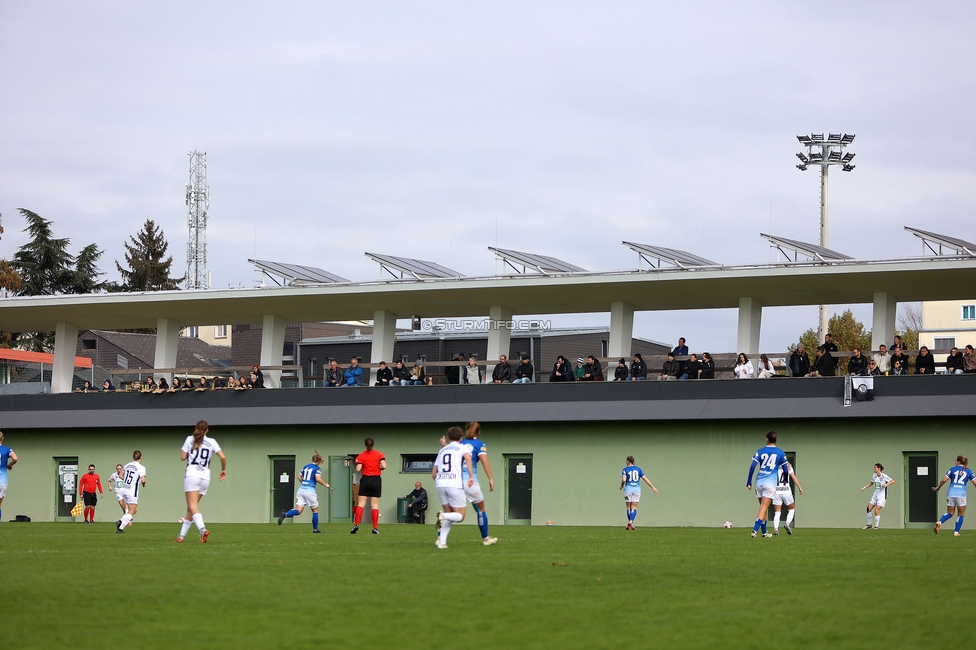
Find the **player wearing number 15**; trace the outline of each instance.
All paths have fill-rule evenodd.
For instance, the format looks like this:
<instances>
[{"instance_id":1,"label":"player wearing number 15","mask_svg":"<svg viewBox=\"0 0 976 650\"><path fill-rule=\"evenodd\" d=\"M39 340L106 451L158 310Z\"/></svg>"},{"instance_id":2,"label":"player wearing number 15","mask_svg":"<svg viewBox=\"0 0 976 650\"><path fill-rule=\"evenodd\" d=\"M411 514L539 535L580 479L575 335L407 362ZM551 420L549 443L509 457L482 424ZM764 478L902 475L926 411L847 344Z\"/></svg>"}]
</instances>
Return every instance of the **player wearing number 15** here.
<instances>
[{"instance_id":1,"label":"player wearing number 15","mask_svg":"<svg viewBox=\"0 0 976 650\"><path fill-rule=\"evenodd\" d=\"M761 528L763 538L772 537L767 531L767 525L766 521L768 509L774 497L780 470L788 475L790 468L784 451L776 446L777 436L776 432L770 430L766 435L767 445L759 449L753 457L747 479L746 488L751 490L754 471L759 468L756 478L756 495L760 502L759 511L751 535L754 539Z\"/></svg>"},{"instance_id":2,"label":"player wearing number 15","mask_svg":"<svg viewBox=\"0 0 976 650\"><path fill-rule=\"evenodd\" d=\"M641 481L646 482L654 492L658 493L657 489L646 476L640 467L636 466L634 456L628 456L626 460L626 466L622 471L620 489L624 491L624 497L627 513L628 522L626 528L628 530L636 530L635 521L641 494Z\"/></svg>"},{"instance_id":3,"label":"player wearing number 15","mask_svg":"<svg viewBox=\"0 0 976 650\"><path fill-rule=\"evenodd\" d=\"M146 486L146 469L141 462L142 456L141 451L135 450L132 456L134 460L123 467L123 487L119 492L120 500L126 504L126 511L122 518L116 522L117 533L123 533L126 526L130 525L137 511L138 505L139 488Z\"/></svg>"},{"instance_id":4,"label":"player wearing number 15","mask_svg":"<svg viewBox=\"0 0 976 650\"><path fill-rule=\"evenodd\" d=\"M471 458L473 449L470 445L461 443L463 433L460 427L452 427L447 431L448 444L442 447L435 460L431 474L435 481L436 489L444 511L437 514L437 526L438 534L435 546L440 549L447 549L447 540L452 524L463 521L467 503L464 487L472 488L475 484L473 467ZM468 478L466 483L462 478L462 467L466 467Z\"/></svg>"},{"instance_id":5,"label":"player wearing number 15","mask_svg":"<svg viewBox=\"0 0 976 650\"><path fill-rule=\"evenodd\" d=\"M198 527L201 543L206 543L209 535L198 507L200 499L207 494L210 481L210 465L213 455L217 455L221 462L220 482L226 479L226 458L218 443L207 435L210 427L206 421L200 420L197 424L192 434L186 438L181 450L181 459L187 462L184 483L184 489L187 506L187 514L183 520L179 536L175 541L181 544L193 523Z\"/></svg>"},{"instance_id":6,"label":"player wearing number 15","mask_svg":"<svg viewBox=\"0 0 976 650\"><path fill-rule=\"evenodd\" d=\"M319 507L316 488L316 484L321 484L328 489L330 485L321 479L321 466L325 459L315 450L311 462L303 467L300 473L301 483L296 495L296 508L282 513L278 519L278 525L282 524L285 518L293 517L301 514L306 505L312 509L312 533L322 533L318 528L318 513Z\"/></svg>"},{"instance_id":7,"label":"player wearing number 15","mask_svg":"<svg viewBox=\"0 0 976 650\"><path fill-rule=\"evenodd\" d=\"M947 497L947 513L935 524L934 533L939 534L942 525L952 517L955 509L959 509L955 529L954 536L960 536L960 531L962 527L967 504L967 488L970 481L976 484L976 474L968 468L968 458L961 455L956 458L956 465L948 470L938 486L932 487L933 491L938 491L946 482L950 482Z\"/></svg>"}]
</instances>

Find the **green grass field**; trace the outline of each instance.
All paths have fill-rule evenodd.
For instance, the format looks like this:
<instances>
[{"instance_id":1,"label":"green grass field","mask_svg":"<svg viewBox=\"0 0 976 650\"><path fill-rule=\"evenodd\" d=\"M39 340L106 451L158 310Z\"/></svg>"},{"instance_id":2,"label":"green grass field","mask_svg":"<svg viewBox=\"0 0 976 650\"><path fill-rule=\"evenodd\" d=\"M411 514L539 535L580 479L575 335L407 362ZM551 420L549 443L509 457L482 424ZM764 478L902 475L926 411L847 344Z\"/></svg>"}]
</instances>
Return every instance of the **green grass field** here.
<instances>
[{"instance_id":1,"label":"green grass field","mask_svg":"<svg viewBox=\"0 0 976 650\"><path fill-rule=\"evenodd\" d=\"M193 531L185 544L173 544L179 524L136 523L125 535L114 535L112 524L1 524L0 533L3 647L282 647L307 642L338 646L417 648L466 647L604 648L613 646L692 647L796 646L801 647L933 647L971 637L976 530L959 537L927 531L798 530L794 536L751 540L748 530L643 528L493 527L500 543L483 548L475 526L454 527L447 551L433 548L434 526L388 525L375 537L367 529L352 537L345 525L324 526L324 535L311 535L307 515L294 525L213 525L210 543L201 546Z\"/></svg>"}]
</instances>

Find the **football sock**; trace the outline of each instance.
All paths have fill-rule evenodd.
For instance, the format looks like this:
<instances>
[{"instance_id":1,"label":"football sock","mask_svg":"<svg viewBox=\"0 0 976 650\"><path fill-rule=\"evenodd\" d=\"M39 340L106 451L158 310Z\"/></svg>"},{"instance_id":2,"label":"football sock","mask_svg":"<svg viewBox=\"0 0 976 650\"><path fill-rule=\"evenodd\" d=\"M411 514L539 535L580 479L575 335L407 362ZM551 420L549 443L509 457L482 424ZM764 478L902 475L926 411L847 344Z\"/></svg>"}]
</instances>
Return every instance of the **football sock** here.
<instances>
[{"instance_id":1,"label":"football sock","mask_svg":"<svg viewBox=\"0 0 976 650\"><path fill-rule=\"evenodd\" d=\"M371 510L371 516L372 524L373 528L378 528L379 518L379 510L375 508Z\"/></svg>"},{"instance_id":2,"label":"football sock","mask_svg":"<svg viewBox=\"0 0 976 650\"><path fill-rule=\"evenodd\" d=\"M457 522L461 522L463 519L463 514L459 512L444 512L442 517L444 521Z\"/></svg>"},{"instance_id":3,"label":"football sock","mask_svg":"<svg viewBox=\"0 0 976 650\"><path fill-rule=\"evenodd\" d=\"M958 515L955 527L955 532L959 533L961 529L963 524L964 516L962 515Z\"/></svg>"},{"instance_id":4,"label":"football sock","mask_svg":"<svg viewBox=\"0 0 976 650\"><path fill-rule=\"evenodd\" d=\"M950 513L946 513L939 520L940 524L945 522L952 518L953 515Z\"/></svg>"},{"instance_id":5,"label":"football sock","mask_svg":"<svg viewBox=\"0 0 976 650\"><path fill-rule=\"evenodd\" d=\"M761 520L760 522L761 526L762 534L765 535L767 534L767 524L766 520Z\"/></svg>"},{"instance_id":6,"label":"football sock","mask_svg":"<svg viewBox=\"0 0 976 650\"><path fill-rule=\"evenodd\" d=\"M121 521L120 529L124 529L133 519L132 514L127 513L122 516Z\"/></svg>"},{"instance_id":7,"label":"football sock","mask_svg":"<svg viewBox=\"0 0 976 650\"><path fill-rule=\"evenodd\" d=\"M781 518L781 512L775 512L774 515L774 520L773 524L774 530L778 530Z\"/></svg>"},{"instance_id":8,"label":"football sock","mask_svg":"<svg viewBox=\"0 0 976 650\"><path fill-rule=\"evenodd\" d=\"M479 510L478 513L478 525L481 535L483 539L489 536L488 520L487 513Z\"/></svg>"},{"instance_id":9,"label":"football sock","mask_svg":"<svg viewBox=\"0 0 976 650\"><path fill-rule=\"evenodd\" d=\"M788 525L790 525L793 521L795 515L795 511L794 509L790 509L787 514L786 523Z\"/></svg>"},{"instance_id":10,"label":"football sock","mask_svg":"<svg viewBox=\"0 0 976 650\"><path fill-rule=\"evenodd\" d=\"M205 531L205 527L203 518L201 513L197 513L192 516L192 522L196 525L198 529L201 534Z\"/></svg>"},{"instance_id":11,"label":"football sock","mask_svg":"<svg viewBox=\"0 0 976 650\"><path fill-rule=\"evenodd\" d=\"M754 533L759 531L761 523L761 520L757 518L755 521L754 525L754 529L753 531Z\"/></svg>"},{"instance_id":12,"label":"football sock","mask_svg":"<svg viewBox=\"0 0 976 650\"><path fill-rule=\"evenodd\" d=\"M0 509L0 523L2 523L2 509Z\"/></svg>"},{"instance_id":13,"label":"football sock","mask_svg":"<svg viewBox=\"0 0 976 650\"><path fill-rule=\"evenodd\" d=\"M285 517L292 517L296 516L300 514L298 510L296 509L291 509L285 513Z\"/></svg>"},{"instance_id":14,"label":"football sock","mask_svg":"<svg viewBox=\"0 0 976 650\"><path fill-rule=\"evenodd\" d=\"M874 518L874 527L879 529L880 525L881 515L876 515Z\"/></svg>"},{"instance_id":15,"label":"football sock","mask_svg":"<svg viewBox=\"0 0 976 650\"><path fill-rule=\"evenodd\" d=\"M313 530L317 530L318 528L318 519L319 521L318 513L313 513L312 516L312 524Z\"/></svg>"},{"instance_id":16,"label":"football sock","mask_svg":"<svg viewBox=\"0 0 976 650\"><path fill-rule=\"evenodd\" d=\"M363 508L359 506L356 506L355 509L354 525L357 526L361 524L363 513Z\"/></svg>"},{"instance_id":17,"label":"football sock","mask_svg":"<svg viewBox=\"0 0 976 650\"><path fill-rule=\"evenodd\" d=\"M184 519L182 524L181 529L179 536L181 538L185 538L189 531L193 523L191 519Z\"/></svg>"},{"instance_id":18,"label":"football sock","mask_svg":"<svg viewBox=\"0 0 976 650\"><path fill-rule=\"evenodd\" d=\"M867 516L866 525L870 526L872 523L873 514L870 508L867 512Z\"/></svg>"},{"instance_id":19,"label":"football sock","mask_svg":"<svg viewBox=\"0 0 976 650\"><path fill-rule=\"evenodd\" d=\"M441 544L446 544L453 520L447 518L447 514L454 514L452 513L444 513L444 518L442 521L442 526L439 532L439 536Z\"/></svg>"}]
</instances>

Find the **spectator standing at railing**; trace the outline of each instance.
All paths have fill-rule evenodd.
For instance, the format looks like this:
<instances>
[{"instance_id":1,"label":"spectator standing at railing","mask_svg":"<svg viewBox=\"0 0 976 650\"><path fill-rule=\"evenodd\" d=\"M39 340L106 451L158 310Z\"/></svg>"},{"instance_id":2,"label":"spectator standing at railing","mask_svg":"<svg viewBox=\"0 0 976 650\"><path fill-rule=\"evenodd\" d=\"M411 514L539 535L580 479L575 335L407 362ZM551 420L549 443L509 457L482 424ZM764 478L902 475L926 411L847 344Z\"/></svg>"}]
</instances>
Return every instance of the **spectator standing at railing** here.
<instances>
[{"instance_id":1,"label":"spectator standing at railing","mask_svg":"<svg viewBox=\"0 0 976 650\"><path fill-rule=\"evenodd\" d=\"M359 366L357 357L352 357L349 368L346 368L343 374L343 387L358 387L363 385L363 369Z\"/></svg>"},{"instance_id":2,"label":"spectator standing at railing","mask_svg":"<svg viewBox=\"0 0 976 650\"><path fill-rule=\"evenodd\" d=\"M669 352L666 360L663 365L660 380L674 380L678 378L680 371L680 364L675 359L675 352Z\"/></svg>"},{"instance_id":3,"label":"spectator standing at railing","mask_svg":"<svg viewBox=\"0 0 976 650\"><path fill-rule=\"evenodd\" d=\"M624 381L628 380L629 374L629 370L626 365L626 361L623 357L618 361L618 365L615 369L614 376L614 381Z\"/></svg>"},{"instance_id":4,"label":"spectator standing at railing","mask_svg":"<svg viewBox=\"0 0 976 650\"><path fill-rule=\"evenodd\" d=\"M963 365L964 373L976 373L976 353L972 345L967 345L963 354Z\"/></svg>"},{"instance_id":5,"label":"spectator standing at railing","mask_svg":"<svg viewBox=\"0 0 976 650\"><path fill-rule=\"evenodd\" d=\"M630 369L630 380L637 381L645 381L647 378L647 364L644 362L640 353L635 353Z\"/></svg>"},{"instance_id":6,"label":"spectator standing at railing","mask_svg":"<svg viewBox=\"0 0 976 650\"><path fill-rule=\"evenodd\" d=\"M824 343L820 347L824 349L826 353L835 353L839 351L838 346L833 342L832 338L832 334L826 333Z\"/></svg>"},{"instance_id":7,"label":"spectator standing at railing","mask_svg":"<svg viewBox=\"0 0 976 650\"><path fill-rule=\"evenodd\" d=\"M891 362L891 357L885 345L881 344L879 347L879 352L873 355L872 359L876 362L880 374L886 374L890 372Z\"/></svg>"},{"instance_id":8,"label":"spectator standing at railing","mask_svg":"<svg viewBox=\"0 0 976 650\"><path fill-rule=\"evenodd\" d=\"M329 368L326 372L324 378L324 383L326 387L338 387L342 385L343 381L343 370L338 366L336 361L332 360L330 363Z\"/></svg>"},{"instance_id":9,"label":"spectator standing at railing","mask_svg":"<svg viewBox=\"0 0 976 650\"><path fill-rule=\"evenodd\" d=\"M512 379L512 370L511 366L508 362L506 355L499 355L500 362L494 368L492 374L492 380L493 384L511 383Z\"/></svg>"},{"instance_id":10,"label":"spectator standing at railing","mask_svg":"<svg viewBox=\"0 0 976 650\"><path fill-rule=\"evenodd\" d=\"M521 356L521 363L515 368L515 380L511 383L518 384L531 383L534 379L534 368L529 357L526 355Z\"/></svg>"},{"instance_id":11,"label":"spectator standing at railing","mask_svg":"<svg viewBox=\"0 0 976 650\"><path fill-rule=\"evenodd\" d=\"M393 386L398 386L409 385L410 379L410 374L409 369L405 368L402 359L397 361L393 370L393 378L390 383Z\"/></svg>"},{"instance_id":12,"label":"spectator standing at railing","mask_svg":"<svg viewBox=\"0 0 976 650\"><path fill-rule=\"evenodd\" d=\"M894 350L895 348L904 349L904 345L902 342L901 336L895 335L890 350Z\"/></svg>"},{"instance_id":13,"label":"spectator standing at railing","mask_svg":"<svg viewBox=\"0 0 976 650\"><path fill-rule=\"evenodd\" d=\"M739 353L736 363L733 370L736 379L750 379L754 378L754 367L752 363L744 353Z\"/></svg>"},{"instance_id":14,"label":"spectator standing at railing","mask_svg":"<svg viewBox=\"0 0 976 650\"><path fill-rule=\"evenodd\" d=\"M482 370L477 364L477 360L473 355L468 361L468 365L461 367L461 380L462 384L469 384L474 385L484 383L485 376Z\"/></svg>"},{"instance_id":15,"label":"spectator standing at railing","mask_svg":"<svg viewBox=\"0 0 976 650\"><path fill-rule=\"evenodd\" d=\"M892 347L892 351L890 357L890 363L892 368L894 368L895 362L900 362L901 368L907 371L908 367L908 359L907 355L903 354L901 347L896 345L897 346Z\"/></svg>"},{"instance_id":16,"label":"spectator standing at railing","mask_svg":"<svg viewBox=\"0 0 976 650\"><path fill-rule=\"evenodd\" d=\"M860 348L853 348L852 355L848 361L847 374L856 376L862 374L867 367L867 359L861 353Z\"/></svg>"},{"instance_id":17,"label":"spectator standing at railing","mask_svg":"<svg viewBox=\"0 0 976 650\"><path fill-rule=\"evenodd\" d=\"M672 353L675 357L686 356L689 354L688 347L685 342L685 338L679 337L677 346L673 349ZM678 361L679 367L679 372L676 373L676 377L680 378L686 371L687 361Z\"/></svg>"},{"instance_id":18,"label":"spectator standing at railing","mask_svg":"<svg viewBox=\"0 0 976 650\"><path fill-rule=\"evenodd\" d=\"M585 371L582 380L585 381L604 381L604 376L601 362L593 356L591 355L587 357L587 362L585 366Z\"/></svg>"},{"instance_id":19,"label":"spectator standing at railing","mask_svg":"<svg viewBox=\"0 0 976 650\"><path fill-rule=\"evenodd\" d=\"M835 376L835 363L833 357L827 352L823 346L817 348L816 355L811 368L811 372L806 376L813 377Z\"/></svg>"},{"instance_id":20,"label":"spectator standing at railing","mask_svg":"<svg viewBox=\"0 0 976 650\"><path fill-rule=\"evenodd\" d=\"M804 345L800 342L790 356L788 363L791 376L796 377L804 377L810 373L810 364L808 356L806 355Z\"/></svg>"},{"instance_id":21,"label":"spectator standing at railing","mask_svg":"<svg viewBox=\"0 0 976 650\"><path fill-rule=\"evenodd\" d=\"M950 353L946 360L946 370L947 374L964 374L963 363L963 357L959 352L957 346L950 349Z\"/></svg>"},{"instance_id":22,"label":"spectator standing at railing","mask_svg":"<svg viewBox=\"0 0 976 650\"><path fill-rule=\"evenodd\" d=\"M549 381L554 382L574 381L574 376L568 360L563 355L559 355L554 365Z\"/></svg>"},{"instance_id":23,"label":"spectator standing at railing","mask_svg":"<svg viewBox=\"0 0 976 650\"><path fill-rule=\"evenodd\" d=\"M445 368L444 372L446 380L448 384L462 384L461 375L464 364L456 366L449 366ZM463 362L466 362L466 356L462 353L459 352L455 360Z\"/></svg>"},{"instance_id":24,"label":"spectator standing at railing","mask_svg":"<svg viewBox=\"0 0 976 650\"><path fill-rule=\"evenodd\" d=\"M258 364L254 364L252 368L251 375L252 375L251 379L252 387L255 388L265 388L263 374Z\"/></svg>"},{"instance_id":25,"label":"spectator standing at railing","mask_svg":"<svg viewBox=\"0 0 976 650\"><path fill-rule=\"evenodd\" d=\"M710 353L704 351L699 379L715 379L715 363Z\"/></svg>"},{"instance_id":26,"label":"spectator standing at railing","mask_svg":"<svg viewBox=\"0 0 976 650\"><path fill-rule=\"evenodd\" d=\"M927 347L923 345L920 347L919 354L916 358L915 363L915 374L920 374L931 375L935 373L935 364L933 355L929 351Z\"/></svg>"},{"instance_id":27,"label":"spectator standing at railing","mask_svg":"<svg viewBox=\"0 0 976 650\"><path fill-rule=\"evenodd\" d=\"M375 386L390 386L393 378L393 374L392 370L388 368L385 361L380 361L376 376L377 380Z\"/></svg>"}]
</instances>

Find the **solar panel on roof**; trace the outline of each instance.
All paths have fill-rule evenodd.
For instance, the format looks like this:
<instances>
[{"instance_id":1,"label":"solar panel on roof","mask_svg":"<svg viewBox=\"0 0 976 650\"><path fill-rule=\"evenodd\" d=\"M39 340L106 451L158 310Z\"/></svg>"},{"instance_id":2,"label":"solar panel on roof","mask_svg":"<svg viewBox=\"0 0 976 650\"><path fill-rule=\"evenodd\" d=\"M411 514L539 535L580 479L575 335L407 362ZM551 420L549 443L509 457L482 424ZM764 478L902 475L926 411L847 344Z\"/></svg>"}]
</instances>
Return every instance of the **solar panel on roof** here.
<instances>
[{"instance_id":1,"label":"solar panel on roof","mask_svg":"<svg viewBox=\"0 0 976 650\"><path fill-rule=\"evenodd\" d=\"M922 240L923 248L928 248L934 255L943 255L942 248L947 248L954 251L958 255L965 255L976 256L976 244L960 239L905 226L904 228ZM933 244L939 247L938 253L934 248Z\"/></svg>"},{"instance_id":2,"label":"solar panel on roof","mask_svg":"<svg viewBox=\"0 0 976 650\"><path fill-rule=\"evenodd\" d=\"M640 257L653 266L648 256L661 262L665 262L681 268L695 268L717 266L722 266L718 263L681 250L623 241L622 243L638 253Z\"/></svg>"},{"instance_id":3,"label":"solar panel on roof","mask_svg":"<svg viewBox=\"0 0 976 650\"><path fill-rule=\"evenodd\" d=\"M436 279L459 278L465 277L463 274L430 261L387 255L366 252L366 256L381 264L381 269L385 270L395 277L398 271L401 279L408 275L418 279Z\"/></svg>"},{"instance_id":4,"label":"solar panel on roof","mask_svg":"<svg viewBox=\"0 0 976 650\"><path fill-rule=\"evenodd\" d=\"M788 250L794 251L794 259L790 261L796 261L797 254L803 254L813 259L825 262L850 260L855 259L844 254L817 245L760 233L760 235L768 240L775 246L789 259Z\"/></svg>"},{"instance_id":5,"label":"solar panel on roof","mask_svg":"<svg viewBox=\"0 0 976 650\"><path fill-rule=\"evenodd\" d=\"M521 265L524 271L530 268L543 274L558 273L588 272L586 270L556 258L507 249L488 247L490 251L494 252L498 258L503 260L517 272L516 265Z\"/></svg>"},{"instance_id":6,"label":"solar panel on roof","mask_svg":"<svg viewBox=\"0 0 976 650\"><path fill-rule=\"evenodd\" d=\"M324 284L347 283L351 281L320 268L308 266L274 262L270 261L249 259L250 262L267 275L273 275L283 278L287 284Z\"/></svg>"}]
</instances>

